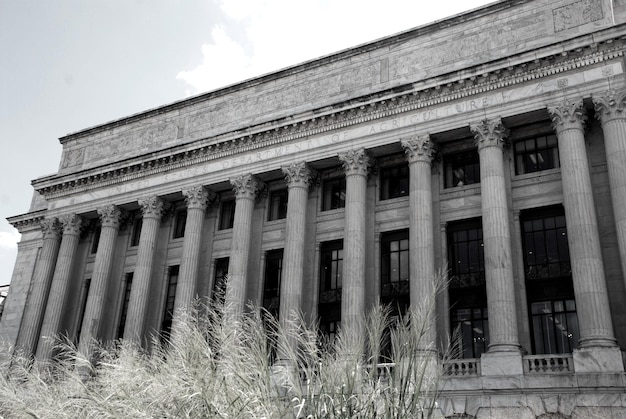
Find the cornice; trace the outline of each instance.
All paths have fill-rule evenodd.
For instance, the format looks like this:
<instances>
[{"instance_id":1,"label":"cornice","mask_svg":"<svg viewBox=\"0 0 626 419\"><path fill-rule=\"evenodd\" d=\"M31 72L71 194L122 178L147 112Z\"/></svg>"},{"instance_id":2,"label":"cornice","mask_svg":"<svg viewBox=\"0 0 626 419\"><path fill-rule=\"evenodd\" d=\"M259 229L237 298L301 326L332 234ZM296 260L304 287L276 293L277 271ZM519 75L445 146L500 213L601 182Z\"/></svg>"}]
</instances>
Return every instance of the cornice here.
<instances>
[{"instance_id":1,"label":"cornice","mask_svg":"<svg viewBox=\"0 0 626 419\"><path fill-rule=\"evenodd\" d=\"M22 232L28 229L40 229L40 223L44 220L47 210L41 210L32 212L15 216L9 217L7 219L8 222L21 233Z\"/></svg>"},{"instance_id":2,"label":"cornice","mask_svg":"<svg viewBox=\"0 0 626 419\"><path fill-rule=\"evenodd\" d=\"M151 159L142 161L146 156L131 159L122 167L110 168L102 167L62 176L53 176L32 181L33 187L47 199L51 199L86 191L96 187L104 187L187 167L222 158L343 128L461 99L607 61L623 57L626 36L619 36L583 46L570 42L572 49L559 51L539 58L537 54L521 54L527 60L512 64L513 58L509 57L484 65L424 81L413 83L300 114L265 123L245 130L232 132L197 141L194 149L181 149L190 145L179 146L160 151Z\"/></svg>"}]
</instances>

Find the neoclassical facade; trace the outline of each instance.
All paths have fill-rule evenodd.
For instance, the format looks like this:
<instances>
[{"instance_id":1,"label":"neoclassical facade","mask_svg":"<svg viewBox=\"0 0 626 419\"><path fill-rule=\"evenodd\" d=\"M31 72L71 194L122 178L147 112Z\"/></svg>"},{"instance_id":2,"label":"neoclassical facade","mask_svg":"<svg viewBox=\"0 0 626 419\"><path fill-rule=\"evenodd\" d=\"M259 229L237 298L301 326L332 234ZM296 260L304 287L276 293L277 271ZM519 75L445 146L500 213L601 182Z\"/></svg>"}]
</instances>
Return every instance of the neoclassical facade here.
<instances>
[{"instance_id":1,"label":"neoclassical facade","mask_svg":"<svg viewBox=\"0 0 626 419\"><path fill-rule=\"evenodd\" d=\"M62 137L63 153L59 172L33 181L35 199L29 212L8 219L22 234L10 290L0 322L0 340L44 360L54 351L47 337L65 334L87 352L90 340L130 339L140 344L155 333L168 334L178 311L198 297L211 298L217 291L239 312L251 301L283 319L295 309L318 321L326 334L358 323L373 304L383 301L400 314L432 294L442 273L449 278L427 318L433 324L427 339L440 348L452 339L458 357L445 363L446 379L438 406L445 417L626 417L626 386L623 353L626 348L626 108L626 3L621 0L503 0L473 11L238 84Z\"/></svg>"}]
</instances>

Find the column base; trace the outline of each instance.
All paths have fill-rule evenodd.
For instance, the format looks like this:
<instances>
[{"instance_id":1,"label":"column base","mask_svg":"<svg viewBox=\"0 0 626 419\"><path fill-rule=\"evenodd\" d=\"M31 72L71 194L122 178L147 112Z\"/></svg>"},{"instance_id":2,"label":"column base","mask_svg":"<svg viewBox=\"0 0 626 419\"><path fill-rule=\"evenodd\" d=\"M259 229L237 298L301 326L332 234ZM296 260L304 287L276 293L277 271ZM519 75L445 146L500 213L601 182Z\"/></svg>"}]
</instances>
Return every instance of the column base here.
<instances>
[{"instance_id":1,"label":"column base","mask_svg":"<svg viewBox=\"0 0 626 419\"><path fill-rule=\"evenodd\" d=\"M504 376L523 375L523 369L522 356L520 352L488 352L481 355L481 376Z\"/></svg>"},{"instance_id":2,"label":"column base","mask_svg":"<svg viewBox=\"0 0 626 419\"><path fill-rule=\"evenodd\" d=\"M573 357L575 373L593 373L604 372L617 373L624 372L624 364L621 351L617 346L613 347L591 347L576 349L573 350Z\"/></svg>"}]
</instances>

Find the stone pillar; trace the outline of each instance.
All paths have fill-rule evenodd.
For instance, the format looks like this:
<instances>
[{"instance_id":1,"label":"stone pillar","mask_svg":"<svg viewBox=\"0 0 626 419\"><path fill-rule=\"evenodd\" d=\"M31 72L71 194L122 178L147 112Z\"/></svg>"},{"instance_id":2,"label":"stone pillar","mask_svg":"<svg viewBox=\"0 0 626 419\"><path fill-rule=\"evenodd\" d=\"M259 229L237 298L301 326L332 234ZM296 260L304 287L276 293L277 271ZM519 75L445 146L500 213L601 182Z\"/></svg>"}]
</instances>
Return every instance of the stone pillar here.
<instances>
[{"instance_id":1,"label":"stone pillar","mask_svg":"<svg viewBox=\"0 0 626 419\"><path fill-rule=\"evenodd\" d=\"M43 240L42 247L36 265L25 312L22 321L22 325L17 342L17 348L24 351L24 354L29 356L35 353L43 318L45 313L48 296L53 276L59 250L61 230L57 218L50 218L42 221L41 225L43 236Z\"/></svg>"},{"instance_id":2,"label":"stone pillar","mask_svg":"<svg viewBox=\"0 0 626 419\"><path fill-rule=\"evenodd\" d=\"M626 90L617 91L613 90L606 92L605 96L593 97L597 117L601 122L604 134L606 157L616 230L619 248L623 279L626 281L626 155Z\"/></svg>"},{"instance_id":3,"label":"stone pillar","mask_svg":"<svg viewBox=\"0 0 626 419\"><path fill-rule=\"evenodd\" d=\"M174 314L174 319L177 319L180 312L189 308L193 301L196 291L196 286L201 254L201 249L202 233L205 213L209 197L209 191L201 185L182 190L187 204L187 213L180 267L178 282L175 299Z\"/></svg>"},{"instance_id":4,"label":"stone pillar","mask_svg":"<svg viewBox=\"0 0 626 419\"><path fill-rule=\"evenodd\" d=\"M435 150L428 134L402 140L402 145L405 151L410 170L410 191L409 195L410 209L409 231L410 267L410 301L412 312L418 316L419 322L423 322L424 334L420 342L422 349L435 349L436 330L435 321L436 293L436 277L434 248L431 173L431 164Z\"/></svg>"},{"instance_id":5,"label":"stone pillar","mask_svg":"<svg viewBox=\"0 0 626 419\"><path fill-rule=\"evenodd\" d=\"M54 339L58 334L65 333L65 331L60 330L62 317L65 305L71 278L71 273L80 239L80 234L82 223L82 218L74 213L60 218L63 228L63 233L51 286L44 318L41 330L39 344L37 348L37 359L44 361L48 360L53 356Z\"/></svg>"},{"instance_id":6,"label":"stone pillar","mask_svg":"<svg viewBox=\"0 0 626 419\"><path fill-rule=\"evenodd\" d=\"M145 321L149 297L152 269L156 248L157 236L164 209L164 202L159 198L155 196L139 200L139 204L142 209L143 217L137 254L137 260L133 277L124 332L124 339L130 341L140 344L143 337Z\"/></svg>"},{"instance_id":7,"label":"stone pillar","mask_svg":"<svg viewBox=\"0 0 626 419\"><path fill-rule=\"evenodd\" d=\"M580 333L579 349L586 353L585 348L608 348L617 349L612 327L608 296L605 278L588 160L583 127L585 116L582 100L578 100L547 107L557 134L562 180L563 194L572 272ZM588 356L578 357L575 350L575 363L577 371L582 371L579 367L596 369L585 362L581 365L576 365L577 359L582 362ZM619 365L622 372L623 365L620 359ZM600 370L607 370L599 366Z\"/></svg>"},{"instance_id":8,"label":"stone pillar","mask_svg":"<svg viewBox=\"0 0 626 419\"><path fill-rule=\"evenodd\" d=\"M284 323L292 314L301 312L304 268L304 253L306 216L309 182L311 178L311 171L303 161L282 168L288 185L288 198L282 274L282 279L280 287L280 307L279 320Z\"/></svg>"},{"instance_id":9,"label":"stone pillar","mask_svg":"<svg viewBox=\"0 0 626 419\"><path fill-rule=\"evenodd\" d=\"M101 219L101 231L93 269L90 287L83 319L79 347L79 351L90 358L93 340L101 338L100 333L100 329L107 290L114 257L115 245L118 233L121 213L119 209L114 205L110 205L99 209L97 211Z\"/></svg>"},{"instance_id":10,"label":"stone pillar","mask_svg":"<svg viewBox=\"0 0 626 419\"><path fill-rule=\"evenodd\" d=\"M225 301L227 309L237 318L242 314L245 304L250 243L251 237L252 219L255 201L260 184L252 174L237 177L230 180L235 193L236 201L228 275Z\"/></svg>"},{"instance_id":11,"label":"stone pillar","mask_svg":"<svg viewBox=\"0 0 626 419\"><path fill-rule=\"evenodd\" d=\"M485 268L490 334L489 353L511 353L510 360L504 355L496 359L492 357L483 362L486 366L485 375L521 374L522 370L518 334L512 260L510 223L505 178L503 155L504 138L507 132L499 119L485 120L470 125L479 153L481 185L482 215L482 223L484 246Z\"/></svg>"},{"instance_id":12,"label":"stone pillar","mask_svg":"<svg viewBox=\"0 0 626 419\"><path fill-rule=\"evenodd\" d=\"M370 160L364 149L358 149L339 154L339 158L342 162L346 176L345 224L343 246L344 250L343 271L341 321L343 329L353 329L362 326L365 313L365 266L366 244L366 200L367 178Z\"/></svg>"}]
</instances>

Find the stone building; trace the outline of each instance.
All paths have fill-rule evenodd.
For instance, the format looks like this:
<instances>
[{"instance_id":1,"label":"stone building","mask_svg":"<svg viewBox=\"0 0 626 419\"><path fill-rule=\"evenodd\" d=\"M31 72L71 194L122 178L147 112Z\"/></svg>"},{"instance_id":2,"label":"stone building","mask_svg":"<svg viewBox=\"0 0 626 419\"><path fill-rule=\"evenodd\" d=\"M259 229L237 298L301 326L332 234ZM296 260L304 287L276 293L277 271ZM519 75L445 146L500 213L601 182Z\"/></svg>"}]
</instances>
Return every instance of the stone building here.
<instances>
[{"instance_id":1,"label":"stone building","mask_svg":"<svg viewBox=\"0 0 626 419\"><path fill-rule=\"evenodd\" d=\"M142 340L154 332L169 332L175 309L188 305L196 296L210 297L227 273L226 299L240 308L249 300L282 316L295 309L320 320L321 328L331 334L341 325L352 325L378 300L403 311L429 294L438 271L449 271L449 283L437 301L432 340L439 346L457 329L459 358L446 363L448 375L439 405L447 417L626 417L626 387L622 352L626 347L626 81L625 76L626 0L505 0L456 16L247 81L62 137L63 152L58 173L33 180L34 198L29 212L8 219L23 235L0 327L0 339L46 360L51 354L47 337L63 332L83 346L93 338Z\"/></svg>"}]
</instances>

